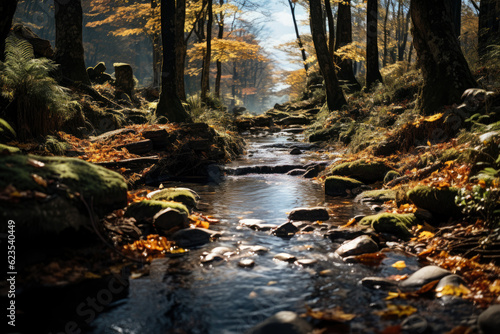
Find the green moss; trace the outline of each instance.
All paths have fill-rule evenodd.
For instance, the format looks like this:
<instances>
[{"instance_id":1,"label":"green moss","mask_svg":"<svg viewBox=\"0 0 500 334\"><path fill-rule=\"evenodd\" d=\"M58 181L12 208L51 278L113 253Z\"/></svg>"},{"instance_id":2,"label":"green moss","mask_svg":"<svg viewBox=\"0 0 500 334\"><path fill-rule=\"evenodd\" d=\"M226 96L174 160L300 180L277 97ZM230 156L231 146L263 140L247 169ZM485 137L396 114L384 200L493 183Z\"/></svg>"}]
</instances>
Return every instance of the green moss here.
<instances>
[{"instance_id":1,"label":"green moss","mask_svg":"<svg viewBox=\"0 0 500 334\"><path fill-rule=\"evenodd\" d=\"M336 175L350 177L359 180L363 182L374 182L383 180L387 172L391 170L391 169L388 165L381 161L377 161L369 162L361 159L353 162L348 162L337 165L332 168L329 173L331 175Z\"/></svg>"},{"instance_id":2,"label":"green moss","mask_svg":"<svg viewBox=\"0 0 500 334\"><path fill-rule=\"evenodd\" d=\"M345 177L334 176L326 177L325 184L325 194L333 196L344 196L348 195L352 189L357 188L363 185L363 183L357 180Z\"/></svg>"},{"instance_id":3,"label":"green moss","mask_svg":"<svg viewBox=\"0 0 500 334\"><path fill-rule=\"evenodd\" d=\"M389 171L388 171L384 177L383 182L385 184L386 184L395 179L401 176L400 175L397 171L391 170Z\"/></svg>"},{"instance_id":4,"label":"green moss","mask_svg":"<svg viewBox=\"0 0 500 334\"><path fill-rule=\"evenodd\" d=\"M21 152L19 148L10 146L4 144L0 144L0 154L4 153L2 152L7 152L11 154L21 153L19 152Z\"/></svg>"},{"instance_id":5,"label":"green moss","mask_svg":"<svg viewBox=\"0 0 500 334\"><path fill-rule=\"evenodd\" d=\"M141 221L149 218L153 218L155 214L164 209L168 208L172 208L189 215L189 211L185 205L181 203L168 201L152 200L144 200L144 201L132 203L127 209L125 216L128 217L134 217L137 221Z\"/></svg>"},{"instance_id":6,"label":"green moss","mask_svg":"<svg viewBox=\"0 0 500 334\"><path fill-rule=\"evenodd\" d=\"M61 141L59 141L56 137L52 136L48 135L50 136L47 136L44 144L45 149L51 153L57 155L64 155L66 150L70 147L68 143Z\"/></svg>"},{"instance_id":7,"label":"green moss","mask_svg":"<svg viewBox=\"0 0 500 334\"><path fill-rule=\"evenodd\" d=\"M195 195L190 191L186 189L168 188L155 193L151 198L153 200L169 201L178 202L184 204L187 208L192 208L196 207L197 201Z\"/></svg>"},{"instance_id":8,"label":"green moss","mask_svg":"<svg viewBox=\"0 0 500 334\"><path fill-rule=\"evenodd\" d=\"M459 215L461 211L454 201L458 193L458 189L454 188L439 189L426 186L417 186L407 192L407 196L417 207L428 210L434 215L438 217L447 217Z\"/></svg>"},{"instance_id":9,"label":"green moss","mask_svg":"<svg viewBox=\"0 0 500 334\"><path fill-rule=\"evenodd\" d=\"M402 238L408 238L412 236L411 227L417 224L418 220L414 214L402 214L384 213L379 214L365 217L361 220L359 224L364 226L368 226L372 227L375 231L379 232L388 233L395 235Z\"/></svg>"},{"instance_id":10,"label":"green moss","mask_svg":"<svg viewBox=\"0 0 500 334\"><path fill-rule=\"evenodd\" d=\"M363 192L356 197L356 200L361 202L365 201L378 202L384 202L392 200L395 200L396 196L396 191L387 189L382 189L378 190L372 190Z\"/></svg>"}]
</instances>

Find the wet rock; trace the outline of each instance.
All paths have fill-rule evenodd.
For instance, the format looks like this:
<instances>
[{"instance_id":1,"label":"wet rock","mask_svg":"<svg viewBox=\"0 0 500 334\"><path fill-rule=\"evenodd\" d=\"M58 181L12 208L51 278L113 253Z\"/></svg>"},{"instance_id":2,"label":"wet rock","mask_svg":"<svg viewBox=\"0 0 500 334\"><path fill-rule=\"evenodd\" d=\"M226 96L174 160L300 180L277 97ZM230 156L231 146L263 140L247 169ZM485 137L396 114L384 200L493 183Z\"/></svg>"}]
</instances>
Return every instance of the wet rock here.
<instances>
[{"instance_id":1,"label":"wet rock","mask_svg":"<svg viewBox=\"0 0 500 334\"><path fill-rule=\"evenodd\" d=\"M336 251L339 256L344 257L363 254L368 253L373 253L379 250L377 243L373 239L366 235L362 235L352 240L346 242L341 245Z\"/></svg>"},{"instance_id":2,"label":"wet rock","mask_svg":"<svg viewBox=\"0 0 500 334\"><path fill-rule=\"evenodd\" d=\"M161 230L162 234L168 236L181 229L189 227L187 214L178 210L171 208L167 208L162 210L155 215L153 219L153 224L157 229Z\"/></svg>"},{"instance_id":3,"label":"wet rock","mask_svg":"<svg viewBox=\"0 0 500 334\"><path fill-rule=\"evenodd\" d=\"M133 74L132 66L128 64L124 63L114 63L113 66L114 66L115 74L116 79L115 84L118 88L130 97L132 98L135 85L135 80Z\"/></svg>"},{"instance_id":4,"label":"wet rock","mask_svg":"<svg viewBox=\"0 0 500 334\"><path fill-rule=\"evenodd\" d=\"M277 124L284 125L289 125L287 126L294 125L306 125L310 124L311 121L310 118L309 118L302 116L288 116L290 117L285 117L285 118L281 120L276 122Z\"/></svg>"},{"instance_id":5,"label":"wet rock","mask_svg":"<svg viewBox=\"0 0 500 334\"><path fill-rule=\"evenodd\" d=\"M303 165L277 165L273 166L246 166L229 169L226 169L227 174L232 175L236 175L259 174L284 174L294 169L303 169Z\"/></svg>"},{"instance_id":6,"label":"wet rock","mask_svg":"<svg viewBox=\"0 0 500 334\"><path fill-rule=\"evenodd\" d=\"M168 201L144 200L145 201L136 202L129 205L125 214L126 217L134 217L139 223L152 218L159 212L165 209L170 208L177 210L185 215L189 215L189 211L186 206L181 203Z\"/></svg>"},{"instance_id":7,"label":"wet rock","mask_svg":"<svg viewBox=\"0 0 500 334\"><path fill-rule=\"evenodd\" d=\"M224 257L218 254L213 253L209 253L201 259L201 263L207 264L210 263L214 262L223 261L224 259Z\"/></svg>"},{"instance_id":8,"label":"wet rock","mask_svg":"<svg viewBox=\"0 0 500 334\"><path fill-rule=\"evenodd\" d=\"M323 207L314 207L310 208L298 208L294 209L289 213L288 218L289 220L300 221L325 221L329 219L329 215L327 209Z\"/></svg>"},{"instance_id":9,"label":"wet rock","mask_svg":"<svg viewBox=\"0 0 500 334\"><path fill-rule=\"evenodd\" d=\"M414 214L402 214L384 213L379 214L365 217L358 223L361 225L368 226L372 227L375 231L380 232L392 234L398 237L403 238L408 238L412 236L411 227L415 225L419 222Z\"/></svg>"},{"instance_id":10,"label":"wet rock","mask_svg":"<svg viewBox=\"0 0 500 334\"><path fill-rule=\"evenodd\" d=\"M403 333L412 334L422 334L426 332L428 328L428 321L423 317L419 315L415 314L414 314L405 319L401 324L401 329L405 332Z\"/></svg>"},{"instance_id":11,"label":"wet rock","mask_svg":"<svg viewBox=\"0 0 500 334\"><path fill-rule=\"evenodd\" d=\"M295 261L295 264L299 265L303 267L309 267L315 265L318 261L315 259L299 259Z\"/></svg>"},{"instance_id":12,"label":"wet rock","mask_svg":"<svg viewBox=\"0 0 500 334\"><path fill-rule=\"evenodd\" d=\"M439 280L446 276L451 274L451 272L437 266L427 266L418 270L409 276L409 278L405 280L400 283L400 287L405 288L417 289L421 287L426 284L436 280Z\"/></svg>"},{"instance_id":13,"label":"wet rock","mask_svg":"<svg viewBox=\"0 0 500 334\"><path fill-rule=\"evenodd\" d=\"M461 276L454 274L443 277L441 280L440 280L435 289L437 293L437 297L442 299L445 303L452 302L452 301L458 299L462 299L458 296L452 295L440 294L441 291L447 287L458 288L462 285L464 287L468 286L467 285L467 284Z\"/></svg>"},{"instance_id":14,"label":"wet rock","mask_svg":"<svg viewBox=\"0 0 500 334\"><path fill-rule=\"evenodd\" d=\"M396 196L396 192L393 190L382 189L380 190L373 190L365 191L360 194L356 196L355 201L360 203L371 202L383 203L387 201L394 200L395 200Z\"/></svg>"},{"instance_id":15,"label":"wet rock","mask_svg":"<svg viewBox=\"0 0 500 334\"><path fill-rule=\"evenodd\" d=\"M147 197L153 200L169 201L178 202L183 204L190 210L196 208L198 196L193 190L186 188L166 188L168 189L163 189L150 193Z\"/></svg>"},{"instance_id":16,"label":"wet rock","mask_svg":"<svg viewBox=\"0 0 500 334\"><path fill-rule=\"evenodd\" d=\"M364 232L359 230L351 229L340 229L336 228L338 229L333 229L328 231L325 235L325 237L326 237L333 241L346 240L351 240L360 236L364 234Z\"/></svg>"},{"instance_id":17,"label":"wet rock","mask_svg":"<svg viewBox=\"0 0 500 334\"><path fill-rule=\"evenodd\" d=\"M329 171L329 175L350 177L363 182L371 183L383 180L388 171L392 170L387 164L381 161L372 161L370 162L366 160L361 159L353 162L342 163L334 167Z\"/></svg>"},{"instance_id":18,"label":"wet rock","mask_svg":"<svg viewBox=\"0 0 500 334\"><path fill-rule=\"evenodd\" d=\"M304 320L295 313L290 311L281 311L271 317L260 323L251 329L245 332L245 334L307 334L311 333L313 329L311 325Z\"/></svg>"},{"instance_id":19,"label":"wet rock","mask_svg":"<svg viewBox=\"0 0 500 334\"><path fill-rule=\"evenodd\" d=\"M277 236L280 237L289 237L293 236L297 231L298 233L298 229L293 223L289 222L285 222L287 223L282 224L272 231L272 234Z\"/></svg>"},{"instance_id":20,"label":"wet rock","mask_svg":"<svg viewBox=\"0 0 500 334\"><path fill-rule=\"evenodd\" d=\"M305 226L299 230L301 231L299 232L308 233L306 232L311 232L315 230L315 227L314 227L310 225L306 226Z\"/></svg>"},{"instance_id":21,"label":"wet rock","mask_svg":"<svg viewBox=\"0 0 500 334\"><path fill-rule=\"evenodd\" d=\"M238 262L238 266L244 268L251 268L255 266L255 261L252 259L242 259Z\"/></svg>"},{"instance_id":22,"label":"wet rock","mask_svg":"<svg viewBox=\"0 0 500 334\"><path fill-rule=\"evenodd\" d=\"M257 245L255 246L251 246L244 249L248 249L251 252L255 254L257 254L261 255L268 252L269 250L269 249L263 246Z\"/></svg>"},{"instance_id":23,"label":"wet rock","mask_svg":"<svg viewBox=\"0 0 500 334\"><path fill-rule=\"evenodd\" d=\"M311 142L327 141L333 139L338 139L340 133L342 129L339 125L335 125L333 126L325 129L321 129L316 131L309 136L308 140Z\"/></svg>"},{"instance_id":24,"label":"wet rock","mask_svg":"<svg viewBox=\"0 0 500 334\"><path fill-rule=\"evenodd\" d=\"M211 238L217 233L211 230L200 228L189 228L187 229L183 229L176 232L171 236L172 240L175 241L178 246L182 248L188 248L200 246L210 242Z\"/></svg>"},{"instance_id":25,"label":"wet rock","mask_svg":"<svg viewBox=\"0 0 500 334\"><path fill-rule=\"evenodd\" d=\"M230 255L234 253L234 252L231 248L222 246L218 247L216 247L211 250L210 253L214 254L223 255Z\"/></svg>"},{"instance_id":26,"label":"wet rock","mask_svg":"<svg viewBox=\"0 0 500 334\"><path fill-rule=\"evenodd\" d=\"M417 186L407 192L407 197L419 208L426 209L434 215L438 217L444 217L455 216L461 214L460 208L456 205L455 198L458 193L458 189L454 188L443 189L439 189L426 186Z\"/></svg>"},{"instance_id":27,"label":"wet rock","mask_svg":"<svg viewBox=\"0 0 500 334\"><path fill-rule=\"evenodd\" d=\"M298 155L302 154L302 151L298 148L293 148L290 152L291 155Z\"/></svg>"},{"instance_id":28,"label":"wet rock","mask_svg":"<svg viewBox=\"0 0 500 334\"><path fill-rule=\"evenodd\" d=\"M273 259L286 262L291 262L289 263L296 261L296 257L290 254L286 253L278 253L280 254L276 254Z\"/></svg>"},{"instance_id":29,"label":"wet rock","mask_svg":"<svg viewBox=\"0 0 500 334\"><path fill-rule=\"evenodd\" d=\"M268 231L276 227L276 225L266 223L266 221L258 219L243 219L239 221L240 226L241 225L258 231Z\"/></svg>"},{"instance_id":30,"label":"wet rock","mask_svg":"<svg viewBox=\"0 0 500 334\"><path fill-rule=\"evenodd\" d=\"M395 290L398 286L398 282L396 281L380 277L366 277L361 280L361 284L366 287L374 289L391 290Z\"/></svg>"},{"instance_id":31,"label":"wet rock","mask_svg":"<svg viewBox=\"0 0 500 334\"><path fill-rule=\"evenodd\" d=\"M295 176L299 175L303 175L307 172L306 171L305 169L294 169L286 173L286 175Z\"/></svg>"},{"instance_id":32,"label":"wet rock","mask_svg":"<svg viewBox=\"0 0 500 334\"><path fill-rule=\"evenodd\" d=\"M495 304L497 305L492 305L487 309L480 314L478 318L478 326L482 333L483 334L497 334L500 327L500 304Z\"/></svg>"},{"instance_id":33,"label":"wet rock","mask_svg":"<svg viewBox=\"0 0 500 334\"><path fill-rule=\"evenodd\" d=\"M331 176L326 178L325 183L325 194L332 196L347 196L351 194L354 189L359 188L364 185L361 181L346 177L335 176Z\"/></svg>"}]
</instances>

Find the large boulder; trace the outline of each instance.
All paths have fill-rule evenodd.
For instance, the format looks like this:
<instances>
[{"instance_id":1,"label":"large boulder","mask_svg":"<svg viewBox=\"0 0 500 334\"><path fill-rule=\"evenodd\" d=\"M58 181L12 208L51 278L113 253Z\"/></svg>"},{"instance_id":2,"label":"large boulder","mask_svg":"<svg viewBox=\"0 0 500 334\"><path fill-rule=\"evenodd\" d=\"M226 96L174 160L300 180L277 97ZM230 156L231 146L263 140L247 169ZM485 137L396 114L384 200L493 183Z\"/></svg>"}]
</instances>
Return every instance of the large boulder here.
<instances>
[{"instance_id":1,"label":"large boulder","mask_svg":"<svg viewBox=\"0 0 500 334\"><path fill-rule=\"evenodd\" d=\"M298 208L294 209L289 213L288 218L289 220L300 221L325 221L329 219L329 214L326 208L322 207L313 207L309 208Z\"/></svg>"},{"instance_id":2,"label":"large boulder","mask_svg":"<svg viewBox=\"0 0 500 334\"><path fill-rule=\"evenodd\" d=\"M189 216L189 211L185 205L181 203L169 201L153 200L145 200L133 203L129 205L125 214L126 217L131 217L135 218L138 223L145 220L151 220L159 212L165 209L170 208L174 209Z\"/></svg>"},{"instance_id":3,"label":"large boulder","mask_svg":"<svg viewBox=\"0 0 500 334\"><path fill-rule=\"evenodd\" d=\"M89 214L81 197L91 206L96 214L100 216L115 209L122 208L127 205L127 185L122 176L115 172L79 159L62 157L46 157L30 155L14 154L12 155L0 155L0 215L4 221L11 220L16 221L16 231L28 236L35 236L39 233L58 233L68 228L79 229L82 225L89 224ZM7 224L2 224L0 230L5 233Z\"/></svg>"},{"instance_id":4,"label":"large boulder","mask_svg":"<svg viewBox=\"0 0 500 334\"><path fill-rule=\"evenodd\" d=\"M408 198L419 208L425 209L432 213L434 216L443 218L460 215L461 211L454 201L458 193L458 189L454 188L443 188L439 189L427 186L417 186L407 192Z\"/></svg>"},{"instance_id":5,"label":"large boulder","mask_svg":"<svg viewBox=\"0 0 500 334\"><path fill-rule=\"evenodd\" d=\"M133 74L133 70L130 64L122 63L114 63L115 77L116 79L115 84L117 88L125 93L130 97L133 97L133 93L136 83Z\"/></svg>"},{"instance_id":6,"label":"large boulder","mask_svg":"<svg viewBox=\"0 0 500 334\"><path fill-rule=\"evenodd\" d=\"M411 230L412 226L417 225L418 220L414 214L404 214L384 213L379 214L365 217L358 223L361 225L368 226L372 227L375 231L380 232L392 234L401 238L408 238L412 236Z\"/></svg>"},{"instance_id":7,"label":"large boulder","mask_svg":"<svg viewBox=\"0 0 500 334\"><path fill-rule=\"evenodd\" d=\"M369 161L361 159L351 162L346 162L335 166L329 171L329 175L333 175L350 177L363 182L370 183L380 181L382 181L387 173L391 168L385 162L379 161Z\"/></svg>"},{"instance_id":8,"label":"large boulder","mask_svg":"<svg viewBox=\"0 0 500 334\"><path fill-rule=\"evenodd\" d=\"M351 178L345 177L335 176L331 176L326 178L325 183L325 194L332 196L346 196L352 194L352 190L362 187L364 184L360 181Z\"/></svg>"}]
</instances>

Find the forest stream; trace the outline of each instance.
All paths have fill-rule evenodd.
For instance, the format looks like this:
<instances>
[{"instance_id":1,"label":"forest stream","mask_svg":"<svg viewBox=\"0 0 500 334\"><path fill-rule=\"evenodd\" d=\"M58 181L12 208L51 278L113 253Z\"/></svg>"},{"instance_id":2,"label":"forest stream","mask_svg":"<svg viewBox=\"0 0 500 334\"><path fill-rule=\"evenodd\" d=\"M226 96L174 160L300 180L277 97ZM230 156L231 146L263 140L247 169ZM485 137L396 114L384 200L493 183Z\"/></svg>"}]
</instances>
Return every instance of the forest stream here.
<instances>
[{"instance_id":1,"label":"forest stream","mask_svg":"<svg viewBox=\"0 0 500 334\"><path fill-rule=\"evenodd\" d=\"M374 333L401 322L398 317L385 319L375 314L386 307L387 292L366 288L359 283L366 276L387 276L410 274L422 266L417 258L399 251L385 251L386 258L377 266L346 263L334 252L340 245L323 236L330 225L343 225L353 216L372 214L372 208L349 199L326 196L320 184L301 177L278 174L227 175L220 184L187 184L171 183L163 185L189 187L202 197L197 210L220 219L220 223L210 227L222 233L219 239L200 248L192 249L185 255L157 259L152 262L149 275L130 280L128 298L116 302L94 320L92 333L242 333L280 311L293 311L299 314L306 312L306 307L328 309L339 307L347 314L357 315L349 324L331 321L328 333ZM280 133L266 137L248 138L248 153L225 167L229 170L238 167L254 165L299 164L322 159L322 153L307 149L300 155L290 155L290 149L297 139L294 135ZM460 299L447 304L437 299L417 298L393 303L419 309L412 318L413 333L420 333L422 318L426 319L437 334L447 332L477 312L473 306ZM315 231L298 233L290 238L282 238L272 235L267 231L257 231L241 225L241 219L259 219L268 224L279 225L287 221L287 213L297 207L326 206L330 213L330 221L315 223ZM280 261L273 258L280 253L287 253L296 257L297 261ZM406 267L400 270L391 265L398 261L405 261ZM253 259L254 265L245 268L243 259ZM214 249L218 256L206 256ZM257 249L250 246L262 246Z\"/></svg>"}]
</instances>

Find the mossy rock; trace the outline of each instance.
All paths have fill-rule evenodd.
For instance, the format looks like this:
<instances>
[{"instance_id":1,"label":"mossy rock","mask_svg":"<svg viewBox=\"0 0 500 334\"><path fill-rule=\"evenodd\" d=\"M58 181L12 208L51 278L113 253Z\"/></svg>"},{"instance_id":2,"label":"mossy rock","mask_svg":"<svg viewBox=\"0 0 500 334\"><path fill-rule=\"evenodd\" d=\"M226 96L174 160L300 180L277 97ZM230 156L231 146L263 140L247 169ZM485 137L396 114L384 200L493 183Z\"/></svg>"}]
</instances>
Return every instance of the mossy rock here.
<instances>
[{"instance_id":1,"label":"mossy rock","mask_svg":"<svg viewBox=\"0 0 500 334\"><path fill-rule=\"evenodd\" d=\"M4 119L0 118L0 142L6 142L12 140L16 137L16 133L9 123L7 123Z\"/></svg>"},{"instance_id":2,"label":"mossy rock","mask_svg":"<svg viewBox=\"0 0 500 334\"><path fill-rule=\"evenodd\" d=\"M314 132L308 138L309 142L327 141L334 140L338 140L341 129L340 125L335 125L333 126L325 129L321 129Z\"/></svg>"},{"instance_id":3,"label":"mossy rock","mask_svg":"<svg viewBox=\"0 0 500 334\"><path fill-rule=\"evenodd\" d=\"M388 171L384 177L383 182L385 184L386 184L395 179L401 176L400 175L397 171L391 170L389 171Z\"/></svg>"},{"instance_id":4,"label":"mossy rock","mask_svg":"<svg viewBox=\"0 0 500 334\"><path fill-rule=\"evenodd\" d=\"M365 191L358 195L355 200L359 202L384 202L394 200L396 199L396 191L388 189L381 189L379 190L373 190Z\"/></svg>"},{"instance_id":5,"label":"mossy rock","mask_svg":"<svg viewBox=\"0 0 500 334\"><path fill-rule=\"evenodd\" d=\"M89 205L91 204L96 214L100 216L113 210L125 207L127 203L127 184L121 175L105 168L75 158L57 157L45 157L30 155L15 154L0 156L0 190L10 185L14 186L18 191L37 192L49 195L44 199L39 196L40 200L33 198L24 198L16 203L0 201L0 215L4 220L9 219L16 221L16 228L32 236L39 232L58 233L68 227L79 228L84 224L89 224L88 213L78 194L83 196ZM37 174L40 178L32 176ZM0 229L4 230L5 224Z\"/></svg>"},{"instance_id":6,"label":"mossy rock","mask_svg":"<svg viewBox=\"0 0 500 334\"><path fill-rule=\"evenodd\" d=\"M412 237L411 228L418 224L418 220L414 214L404 214L384 213L379 214L365 217L358 223L363 226L368 226L372 227L376 231L382 233L388 233L406 239Z\"/></svg>"},{"instance_id":7,"label":"mossy rock","mask_svg":"<svg viewBox=\"0 0 500 334\"><path fill-rule=\"evenodd\" d=\"M163 189L154 193L151 197L152 200L170 201L177 202L184 204L186 207L191 209L196 207L197 203L196 195L192 191L188 189L176 188L166 188L168 189Z\"/></svg>"},{"instance_id":8,"label":"mossy rock","mask_svg":"<svg viewBox=\"0 0 500 334\"><path fill-rule=\"evenodd\" d=\"M349 195L351 190L358 188L364 185L361 181L345 177L334 176L326 177L325 184L325 194L332 196L345 196Z\"/></svg>"},{"instance_id":9,"label":"mossy rock","mask_svg":"<svg viewBox=\"0 0 500 334\"><path fill-rule=\"evenodd\" d=\"M417 186L407 192L407 197L419 208L427 210L437 217L443 218L460 215L461 211L454 201L458 193L458 189L454 188L447 188L439 189L426 186Z\"/></svg>"},{"instance_id":10,"label":"mossy rock","mask_svg":"<svg viewBox=\"0 0 500 334\"><path fill-rule=\"evenodd\" d=\"M189 216L189 211L185 205L181 203L177 202L156 200L145 200L133 203L129 205L124 216L129 217L134 217L138 222L143 221L150 218L152 219L158 212L164 209L169 208L175 209Z\"/></svg>"},{"instance_id":11,"label":"mossy rock","mask_svg":"<svg viewBox=\"0 0 500 334\"><path fill-rule=\"evenodd\" d=\"M5 154L16 154L21 152L21 150L19 148L3 144L0 144L0 155Z\"/></svg>"},{"instance_id":12,"label":"mossy rock","mask_svg":"<svg viewBox=\"0 0 500 334\"><path fill-rule=\"evenodd\" d=\"M363 182L371 183L383 180L388 171L392 170L387 164L381 161L372 161L368 162L365 160L361 159L351 162L346 162L335 166L329 171L329 175L334 175L350 177Z\"/></svg>"}]
</instances>

